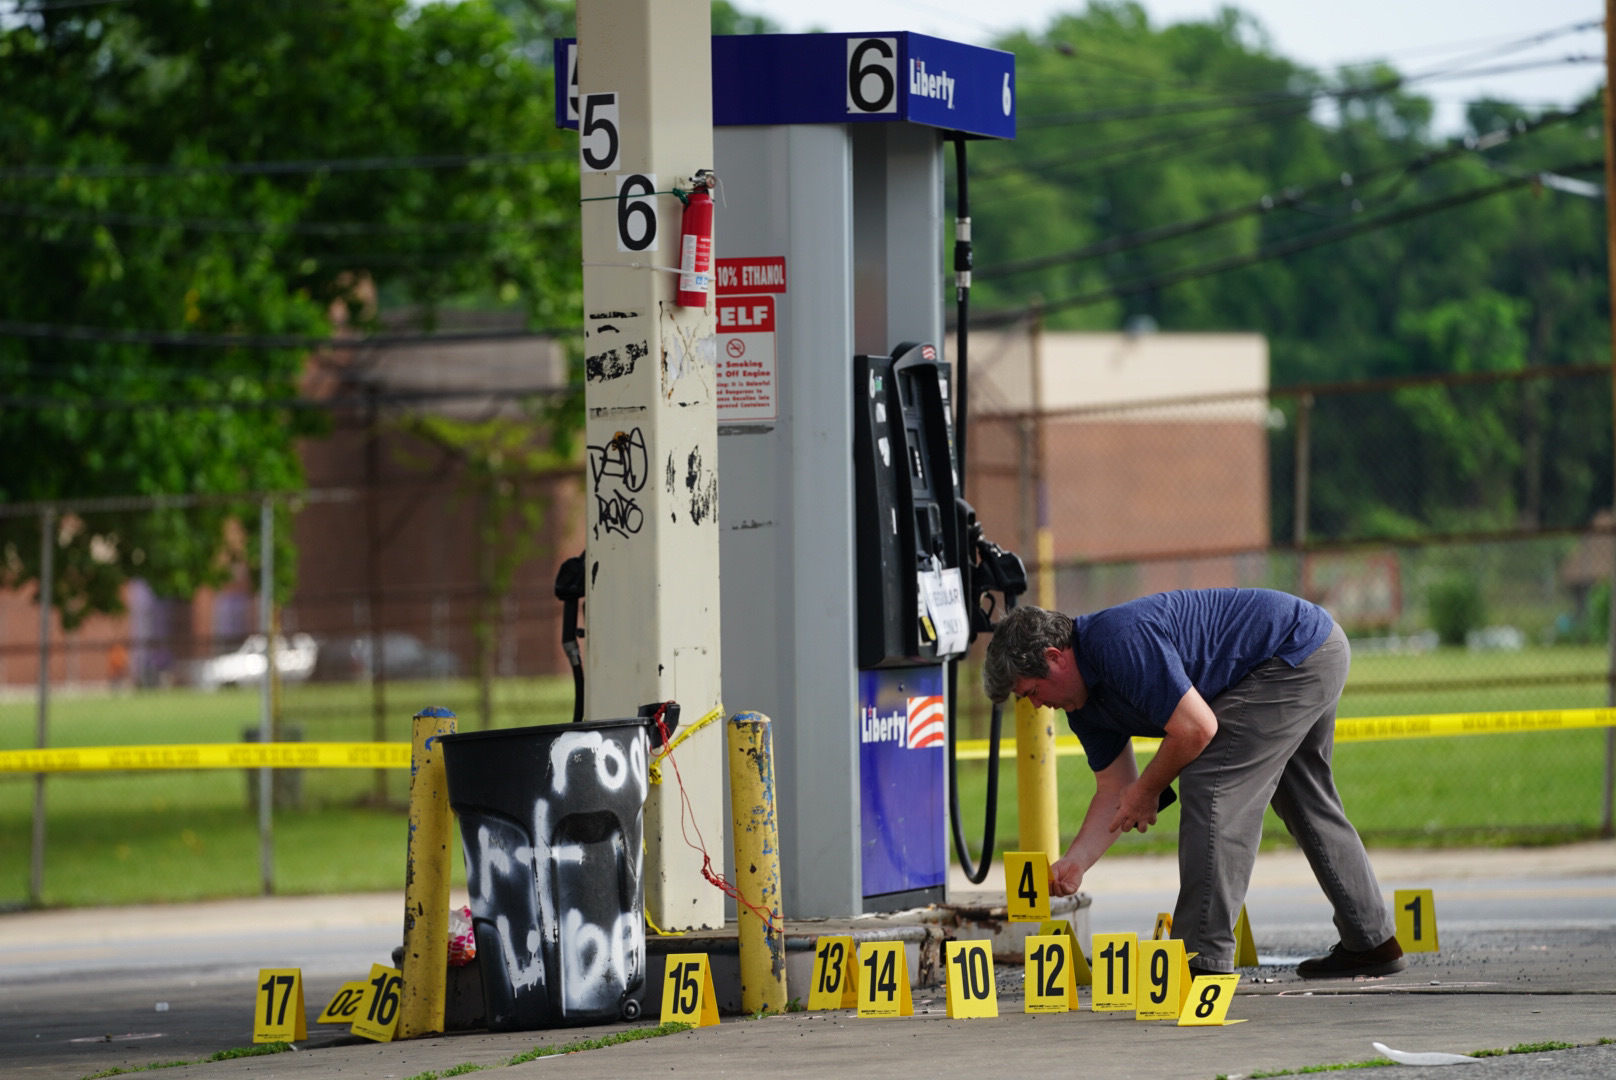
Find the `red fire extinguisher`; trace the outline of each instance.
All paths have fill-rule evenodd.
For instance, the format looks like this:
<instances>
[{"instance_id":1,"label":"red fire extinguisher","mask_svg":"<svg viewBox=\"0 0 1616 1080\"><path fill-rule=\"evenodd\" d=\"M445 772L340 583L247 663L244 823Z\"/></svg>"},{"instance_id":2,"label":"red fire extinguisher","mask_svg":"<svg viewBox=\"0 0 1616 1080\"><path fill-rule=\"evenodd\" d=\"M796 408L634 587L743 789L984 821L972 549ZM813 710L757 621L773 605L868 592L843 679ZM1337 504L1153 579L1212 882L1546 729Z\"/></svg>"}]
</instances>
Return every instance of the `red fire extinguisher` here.
<instances>
[{"instance_id":1,"label":"red fire extinguisher","mask_svg":"<svg viewBox=\"0 0 1616 1080\"><path fill-rule=\"evenodd\" d=\"M712 171L700 170L691 178L692 190L687 194L682 224L677 302L680 306L706 308L712 277L712 239L714 208L711 194L716 178Z\"/></svg>"}]
</instances>

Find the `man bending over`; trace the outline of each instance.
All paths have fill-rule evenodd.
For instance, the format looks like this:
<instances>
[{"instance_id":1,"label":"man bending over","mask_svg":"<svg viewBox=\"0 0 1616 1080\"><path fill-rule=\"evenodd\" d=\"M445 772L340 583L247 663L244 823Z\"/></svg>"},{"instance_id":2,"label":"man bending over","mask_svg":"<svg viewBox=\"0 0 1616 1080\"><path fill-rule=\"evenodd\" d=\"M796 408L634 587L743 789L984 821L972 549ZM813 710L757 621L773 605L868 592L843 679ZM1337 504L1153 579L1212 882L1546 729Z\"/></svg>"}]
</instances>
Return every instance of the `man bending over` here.
<instances>
[{"instance_id":1,"label":"man bending over","mask_svg":"<svg viewBox=\"0 0 1616 1080\"><path fill-rule=\"evenodd\" d=\"M1302 849L1334 910L1340 941L1326 954L1298 965L1302 978L1386 975L1407 966L1360 837L1345 815L1331 772L1336 706L1348 673L1351 651L1344 633L1323 608L1281 592L1262 589L1211 589L1160 593L1076 618L1034 607L1018 607L1003 618L988 646L983 674L985 693L997 703L1014 694L1038 705L1064 709L1096 776L1097 788L1075 840L1050 871L1053 895L1077 893L1085 874L1124 831L1151 826L1175 777L1182 791L1179 838L1180 890L1173 918L1173 935L1184 940L1196 974L1232 972L1235 948L1234 927L1248 887L1267 805L1272 805ZM1142 774L1137 768L1130 741L1136 735L1164 740Z\"/></svg>"}]
</instances>

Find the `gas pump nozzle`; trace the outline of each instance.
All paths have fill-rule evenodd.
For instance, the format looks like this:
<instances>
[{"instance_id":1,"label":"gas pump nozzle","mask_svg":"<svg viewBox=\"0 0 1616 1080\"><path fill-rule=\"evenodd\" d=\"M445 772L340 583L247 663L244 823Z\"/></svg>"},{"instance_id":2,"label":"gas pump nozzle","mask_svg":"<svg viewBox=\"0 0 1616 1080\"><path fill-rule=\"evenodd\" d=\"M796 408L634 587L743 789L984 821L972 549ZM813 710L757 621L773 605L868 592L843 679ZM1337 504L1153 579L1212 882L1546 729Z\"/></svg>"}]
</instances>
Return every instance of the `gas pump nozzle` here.
<instances>
[{"instance_id":1,"label":"gas pump nozzle","mask_svg":"<svg viewBox=\"0 0 1616 1080\"><path fill-rule=\"evenodd\" d=\"M965 549L971 553L968 585L971 613L971 640L981 632L992 633L996 625L993 617L998 604L991 594L997 592L1003 595L1005 611L1016 606L1016 599L1028 589L1026 567L1020 557L987 539L973 507L963 499L956 499L956 508L965 542ZM988 606L982 606L985 597Z\"/></svg>"}]
</instances>

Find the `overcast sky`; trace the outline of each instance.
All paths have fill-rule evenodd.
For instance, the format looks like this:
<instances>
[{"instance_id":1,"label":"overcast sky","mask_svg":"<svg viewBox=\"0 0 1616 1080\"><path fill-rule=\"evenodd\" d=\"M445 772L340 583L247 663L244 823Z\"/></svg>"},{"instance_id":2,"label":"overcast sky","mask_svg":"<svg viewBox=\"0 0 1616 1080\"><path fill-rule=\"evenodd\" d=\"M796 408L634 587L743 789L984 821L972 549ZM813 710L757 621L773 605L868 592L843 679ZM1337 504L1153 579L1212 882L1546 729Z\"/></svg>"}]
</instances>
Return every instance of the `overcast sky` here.
<instances>
[{"instance_id":1,"label":"overcast sky","mask_svg":"<svg viewBox=\"0 0 1616 1080\"><path fill-rule=\"evenodd\" d=\"M1233 5L1257 17L1280 54L1315 68L1327 69L1377 58L1390 60L1405 74L1448 68L1454 61L1523 39L1585 23L1596 23L1592 29L1557 36L1531 48L1477 61L1475 66L1491 68L1571 57L1603 58L1602 4L1597 0L1365 0L1331 4L1310 0L1243 0ZM1057 12L1082 9L1082 3L1068 0L817 0L735 0L740 10L767 14L789 31L820 29L836 31L908 30L982 44L1001 32L1018 28L1042 29ZM1438 80L1420 85L1421 92L1438 103L1438 130L1448 134L1462 122L1462 102L1487 94L1533 105L1566 105L1602 83L1602 63L1588 62ZM1224 4L1215 0L1144 0L1143 5L1156 24L1206 18Z\"/></svg>"}]
</instances>

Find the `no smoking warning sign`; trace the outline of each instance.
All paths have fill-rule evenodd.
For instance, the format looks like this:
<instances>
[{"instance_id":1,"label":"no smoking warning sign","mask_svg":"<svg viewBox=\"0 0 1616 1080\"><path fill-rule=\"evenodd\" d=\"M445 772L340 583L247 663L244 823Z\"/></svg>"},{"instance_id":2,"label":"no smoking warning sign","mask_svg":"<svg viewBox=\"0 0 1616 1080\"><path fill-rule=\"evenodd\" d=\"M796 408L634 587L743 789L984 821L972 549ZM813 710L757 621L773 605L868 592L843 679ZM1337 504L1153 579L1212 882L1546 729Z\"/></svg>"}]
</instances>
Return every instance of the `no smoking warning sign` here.
<instances>
[{"instance_id":1,"label":"no smoking warning sign","mask_svg":"<svg viewBox=\"0 0 1616 1080\"><path fill-rule=\"evenodd\" d=\"M719 423L777 419L775 297L766 295L728 296L715 297L718 320L718 363L717 412Z\"/></svg>"}]
</instances>

